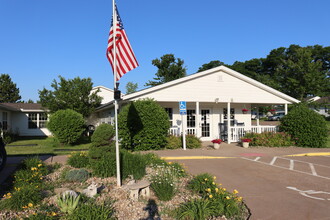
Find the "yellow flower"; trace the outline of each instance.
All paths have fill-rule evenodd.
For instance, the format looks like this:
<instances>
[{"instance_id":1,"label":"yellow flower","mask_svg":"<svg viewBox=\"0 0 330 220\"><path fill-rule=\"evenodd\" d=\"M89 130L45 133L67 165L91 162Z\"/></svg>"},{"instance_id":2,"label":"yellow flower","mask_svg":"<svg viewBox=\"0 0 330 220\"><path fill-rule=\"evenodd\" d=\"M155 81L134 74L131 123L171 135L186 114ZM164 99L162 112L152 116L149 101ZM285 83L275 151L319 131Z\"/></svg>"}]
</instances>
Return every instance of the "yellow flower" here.
<instances>
[{"instance_id":1,"label":"yellow flower","mask_svg":"<svg viewBox=\"0 0 330 220\"><path fill-rule=\"evenodd\" d=\"M32 203L28 203L28 207L33 207L33 204Z\"/></svg>"},{"instance_id":2,"label":"yellow flower","mask_svg":"<svg viewBox=\"0 0 330 220\"><path fill-rule=\"evenodd\" d=\"M226 196L226 199L229 200L231 198L228 196Z\"/></svg>"},{"instance_id":3,"label":"yellow flower","mask_svg":"<svg viewBox=\"0 0 330 220\"><path fill-rule=\"evenodd\" d=\"M43 164L38 164L38 167L41 167L42 165Z\"/></svg>"},{"instance_id":4,"label":"yellow flower","mask_svg":"<svg viewBox=\"0 0 330 220\"><path fill-rule=\"evenodd\" d=\"M36 167L32 167L31 170L33 171L38 169Z\"/></svg>"},{"instance_id":5,"label":"yellow flower","mask_svg":"<svg viewBox=\"0 0 330 220\"><path fill-rule=\"evenodd\" d=\"M242 197L238 197L237 199L240 203L241 202L243 198Z\"/></svg>"},{"instance_id":6,"label":"yellow flower","mask_svg":"<svg viewBox=\"0 0 330 220\"><path fill-rule=\"evenodd\" d=\"M222 188L223 191L226 191L226 188Z\"/></svg>"},{"instance_id":7,"label":"yellow flower","mask_svg":"<svg viewBox=\"0 0 330 220\"><path fill-rule=\"evenodd\" d=\"M168 162L169 165L173 164L171 163L173 162Z\"/></svg>"},{"instance_id":8,"label":"yellow flower","mask_svg":"<svg viewBox=\"0 0 330 220\"><path fill-rule=\"evenodd\" d=\"M211 189L209 188L205 190L208 192L211 192Z\"/></svg>"},{"instance_id":9,"label":"yellow flower","mask_svg":"<svg viewBox=\"0 0 330 220\"><path fill-rule=\"evenodd\" d=\"M207 181L209 179L206 178L203 180Z\"/></svg>"},{"instance_id":10,"label":"yellow flower","mask_svg":"<svg viewBox=\"0 0 330 220\"><path fill-rule=\"evenodd\" d=\"M52 216L56 216L57 214L54 212L51 213Z\"/></svg>"},{"instance_id":11,"label":"yellow flower","mask_svg":"<svg viewBox=\"0 0 330 220\"><path fill-rule=\"evenodd\" d=\"M29 208L26 206L21 207L24 209Z\"/></svg>"},{"instance_id":12,"label":"yellow flower","mask_svg":"<svg viewBox=\"0 0 330 220\"><path fill-rule=\"evenodd\" d=\"M217 188L215 188L215 190L217 193L219 189Z\"/></svg>"},{"instance_id":13,"label":"yellow flower","mask_svg":"<svg viewBox=\"0 0 330 220\"><path fill-rule=\"evenodd\" d=\"M215 185L215 182L212 182L213 185Z\"/></svg>"},{"instance_id":14,"label":"yellow flower","mask_svg":"<svg viewBox=\"0 0 330 220\"><path fill-rule=\"evenodd\" d=\"M214 181L216 178L216 176L213 176Z\"/></svg>"},{"instance_id":15,"label":"yellow flower","mask_svg":"<svg viewBox=\"0 0 330 220\"><path fill-rule=\"evenodd\" d=\"M211 194L210 193L209 198L213 198L213 195Z\"/></svg>"},{"instance_id":16,"label":"yellow flower","mask_svg":"<svg viewBox=\"0 0 330 220\"><path fill-rule=\"evenodd\" d=\"M235 194L239 193L236 189L232 192Z\"/></svg>"}]
</instances>

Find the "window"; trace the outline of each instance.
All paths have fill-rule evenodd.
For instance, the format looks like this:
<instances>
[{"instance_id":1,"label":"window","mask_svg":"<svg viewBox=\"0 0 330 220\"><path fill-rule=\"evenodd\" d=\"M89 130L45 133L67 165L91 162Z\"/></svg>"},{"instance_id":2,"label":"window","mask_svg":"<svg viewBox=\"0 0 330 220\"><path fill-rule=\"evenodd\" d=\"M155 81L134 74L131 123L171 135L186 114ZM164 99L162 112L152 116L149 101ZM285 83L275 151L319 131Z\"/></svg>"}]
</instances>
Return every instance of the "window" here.
<instances>
[{"instance_id":1,"label":"window","mask_svg":"<svg viewBox=\"0 0 330 220\"><path fill-rule=\"evenodd\" d=\"M46 127L46 123L48 118L47 113L39 113L39 128L45 128Z\"/></svg>"},{"instance_id":2,"label":"window","mask_svg":"<svg viewBox=\"0 0 330 220\"><path fill-rule=\"evenodd\" d=\"M28 116L28 128L31 129L36 129L38 127L37 124L38 113L29 113Z\"/></svg>"},{"instance_id":3,"label":"window","mask_svg":"<svg viewBox=\"0 0 330 220\"><path fill-rule=\"evenodd\" d=\"M8 128L8 113L6 112L2 112L2 128L5 132Z\"/></svg>"},{"instance_id":4,"label":"window","mask_svg":"<svg viewBox=\"0 0 330 220\"><path fill-rule=\"evenodd\" d=\"M234 119L235 117L235 112L234 108L230 108L230 119ZM227 108L225 108L223 109L224 119L227 119Z\"/></svg>"},{"instance_id":5,"label":"window","mask_svg":"<svg viewBox=\"0 0 330 220\"><path fill-rule=\"evenodd\" d=\"M47 113L28 113L28 127L29 129L44 128L46 127L46 123L48 119L48 117Z\"/></svg>"},{"instance_id":6,"label":"window","mask_svg":"<svg viewBox=\"0 0 330 220\"><path fill-rule=\"evenodd\" d=\"M196 122L195 119L196 115L195 117L196 111L194 110L187 110L187 125L188 129L190 127L195 127Z\"/></svg>"},{"instance_id":7,"label":"window","mask_svg":"<svg viewBox=\"0 0 330 220\"><path fill-rule=\"evenodd\" d=\"M170 123L171 128L173 125L173 109L171 108L165 108L165 110L167 113L169 117Z\"/></svg>"}]
</instances>

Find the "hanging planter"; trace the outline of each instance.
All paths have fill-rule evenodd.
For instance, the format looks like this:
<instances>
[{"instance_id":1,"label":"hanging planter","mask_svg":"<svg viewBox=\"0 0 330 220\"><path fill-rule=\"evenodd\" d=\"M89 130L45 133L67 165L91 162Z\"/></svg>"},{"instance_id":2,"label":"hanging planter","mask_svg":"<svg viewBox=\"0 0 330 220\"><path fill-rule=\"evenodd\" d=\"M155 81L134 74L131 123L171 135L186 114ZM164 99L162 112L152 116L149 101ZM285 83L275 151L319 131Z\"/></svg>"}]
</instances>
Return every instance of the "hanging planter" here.
<instances>
[{"instance_id":1,"label":"hanging planter","mask_svg":"<svg viewBox=\"0 0 330 220\"><path fill-rule=\"evenodd\" d=\"M243 108L242 111L243 114L247 114L248 110L249 109Z\"/></svg>"}]
</instances>

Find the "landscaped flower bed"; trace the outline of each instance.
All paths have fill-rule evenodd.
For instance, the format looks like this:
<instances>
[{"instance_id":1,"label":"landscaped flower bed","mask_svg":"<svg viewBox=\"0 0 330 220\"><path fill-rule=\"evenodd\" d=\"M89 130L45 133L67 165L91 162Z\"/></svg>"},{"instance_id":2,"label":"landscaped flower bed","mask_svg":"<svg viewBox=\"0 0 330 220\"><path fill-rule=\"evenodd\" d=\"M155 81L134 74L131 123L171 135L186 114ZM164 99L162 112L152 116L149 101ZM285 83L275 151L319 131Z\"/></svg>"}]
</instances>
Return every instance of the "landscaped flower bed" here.
<instances>
[{"instance_id":1,"label":"landscaped flower bed","mask_svg":"<svg viewBox=\"0 0 330 220\"><path fill-rule=\"evenodd\" d=\"M75 168L69 165L55 166L57 168L53 173L48 173L49 167L39 160L35 158L24 160L23 169L16 172L13 188L8 190L0 201L0 219L117 219L134 220L160 217L162 219L192 219L200 214L195 212L205 213L203 219L220 219L224 215L229 218L244 219L249 215L241 197L237 196L238 191L230 192L217 183L216 178L207 173L194 177L186 173L183 165L178 163L166 162L153 155L139 155L147 163L146 173L141 180L148 180L151 184L151 191L150 198L140 198L137 202L130 199L128 190L123 187L117 187L115 177L109 177L103 178L94 176L90 168ZM97 195L90 198L82 192L92 184L98 185ZM85 159L85 154L74 154L71 162L77 163L77 158ZM124 185L132 179L128 178L123 181Z\"/></svg>"}]
</instances>

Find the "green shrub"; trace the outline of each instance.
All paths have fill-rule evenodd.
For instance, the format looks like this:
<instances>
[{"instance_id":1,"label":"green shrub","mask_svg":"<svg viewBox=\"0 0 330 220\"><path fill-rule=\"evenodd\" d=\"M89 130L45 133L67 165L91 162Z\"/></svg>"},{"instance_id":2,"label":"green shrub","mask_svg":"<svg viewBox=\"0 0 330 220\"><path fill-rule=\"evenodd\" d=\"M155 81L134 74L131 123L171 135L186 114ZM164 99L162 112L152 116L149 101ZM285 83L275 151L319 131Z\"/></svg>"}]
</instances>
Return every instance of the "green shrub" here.
<instances>
[{"instance_id":1,"label":"green shrub","mask_svg":"<svg viewBox=\"0 0 330 220\"><path fill-rule=\"evenodd\" d=\"M99 146L110 145L111 143L111 141L115 135L115 131L112 125L108 124L100 124L96 129L91 138L92 145L95 146Z\"/></svg>"},{"instance_id":2,"label":"green shrub","mask_svg":"<svg viewBox=\"0 0 330 220\"><path fill-rule=\"evenodd\" d=\"M93 171L93 175L104 178L107 177L115 176L116 174L116 153L114 152L105 152L103 155L97 158L90 158L90 165Z\"/></svg>"},{"instance_id":3,"label":"green shrub","mask_svg":"<svg viewBox=\"0 0 330 220\"><path fill-rule=\"evenodd\" d=\"M133 154L129 152L122 150L120 156L121 154L120 164L121 162L121 170L122 170L121 174L122 179L126 179L128 176L129 175L133 175L134 179L137 180L141 179L145 176L146 172L146 163L143 155L137 154Z\"/></svg>"},{"instance_id":4,"label":"green shrub","mask_svg":"<svg viewBox=\"0 0 330 220\"><path fill-rule=\"evenodd\" d=\"M326 143L328 135L328 131L325 119L320 115L312 110L311 110L306 106L302 104L294 106L287 115L283 117L281 121L280 130L285 132L289 134L293 137L295 141L297 146L304 147L310 147L319 148L326 147Z\"/></svg>"},{"instance_id":5,"label":"green shrub","mask_svg":"<svg viewBox=\"0 0 330 220\"><path fill-rule=\"evenodd\" d=\"M209 200L201 199L195 199L182 204L175 210L175 219L182 220L188 220L186 219L195 220L203 220L208 219L212 217L216 210L216 208Z\"/></svg>"},{"instance_id":6,"label":"green shrub","mask_svg":"<svg viewBox=\"0 0 330 220\"><path fill-rule=\"evenodd\" d=\"M84 130L84 126L85 122L83 116L79 113L75 112L74 110L68 109L66 110L60 110L52 114L51 115L47 124L47 127L58 140L63 144L72 144L78 141L78 140L81 136Z\"/></svg>"},{"instance_id":7,"label":"green shrub","mask_svg":"<svg viewBox=\"0 0 330 220\"><path fill-rule=\"evenodd\" d=\"M242 138L247 139L251 139L250 146L256 146L275 147L285 147L294 146L295 144L290 135L284 132L276 132L278 133L272 132L264 132L259 134L257 133L248 133Z\"/></svg>"},{"instance_id":8,"label":"green shrub","mask_svg":"<svg viewBox=\"0 0 330 220\"><path fill-rule=\"evenodd\" d=\"M119 136L121 139L121 147L124 149L136 151L151 150L156 150L164 148L166 146L167 142L166 138L170 127L169 118L167 114L163 108L155 101L151 99L144 99L135 101L123 107L118 117Z\"/></svg>"},{"instance_id":9,"label":"green shrub","mask_svg":"<svg viewBox=\"0 0 330 220\"><path fill-rule=\"evenodd\" d=\"M167 149L177 149L182 148L182 141L181 137L177 136L175 136L171 135L167 137L167 143L165 147Z\"/></svg>"},{"instance_id":10,"label":"green shrub","mask_svg":"<svg viewBox=\"0 0 330 220\"><path fill-rule=\"evenodd\" d=\"M79 205L67 219L70 220L80 220L84 219L89 220L107 220L116 219L112 216L114 216L114 208L110 205L106 205L104 204L100 205L89 202L88 203L84 203Z\"/></svg>"},{"instance_id":11,"label":"green shrub","mask_svg":"<svg viewBox=\"0 0 330 220\"><path fill-rule=\"evenodd\" d=\"M189 149L201 148L202 147L202 143L200 139L193 135L186 135L186 147Z\"/></svg>"},{"instance_id":12,"label":"green shrub","mask_svg":"<svg viewBox=\"0 0 330 220\"><path fill-rule=\"evenodd\" d=\"M70 154L68 158L67 163L68 164L73 167L77 168L81 168L88 167L89 165L89 158L87 152L75 152L71 154Z\"/></svg>"},{"instance_id":13,"label":"green shrub","mask_svg":"<svg viewBox=\"0 0 330 220\"><path fill-rule=\"evenodd\" d=\"M8 131L3 131L3 141L7 144L9 144L17 140L18 140L19 136L19 132L17 131L18 132L14 132L11 130L6 130Z\"/></svg>"},{"instance_id":14,"label":"green shrub","mask_svg":"<svg viewBox=\"0 0 330 220\"><path fill-rule=\"evenodd\" d=\"M6 209L18 211L26 209L32 208L41 203L42 197L40 190L37 186L27 184L21 187L15 187L15 191L11 193L7 193L4 197L6 198L2 200L0 202L0 209Z\"/></svg>"},{"instance_id":15,"label":"green shrub","mask_svg":"<svg viewBox=\"0 0 330 220\"><path fill-rule=\"evenodd\" d=\"M86 181L89 177L89 174L87 170L83 169L80 169L76 170L71 170L67 172L65 178L67 181L74 182L82 182Z\"/></svg>"}]
</instances>

